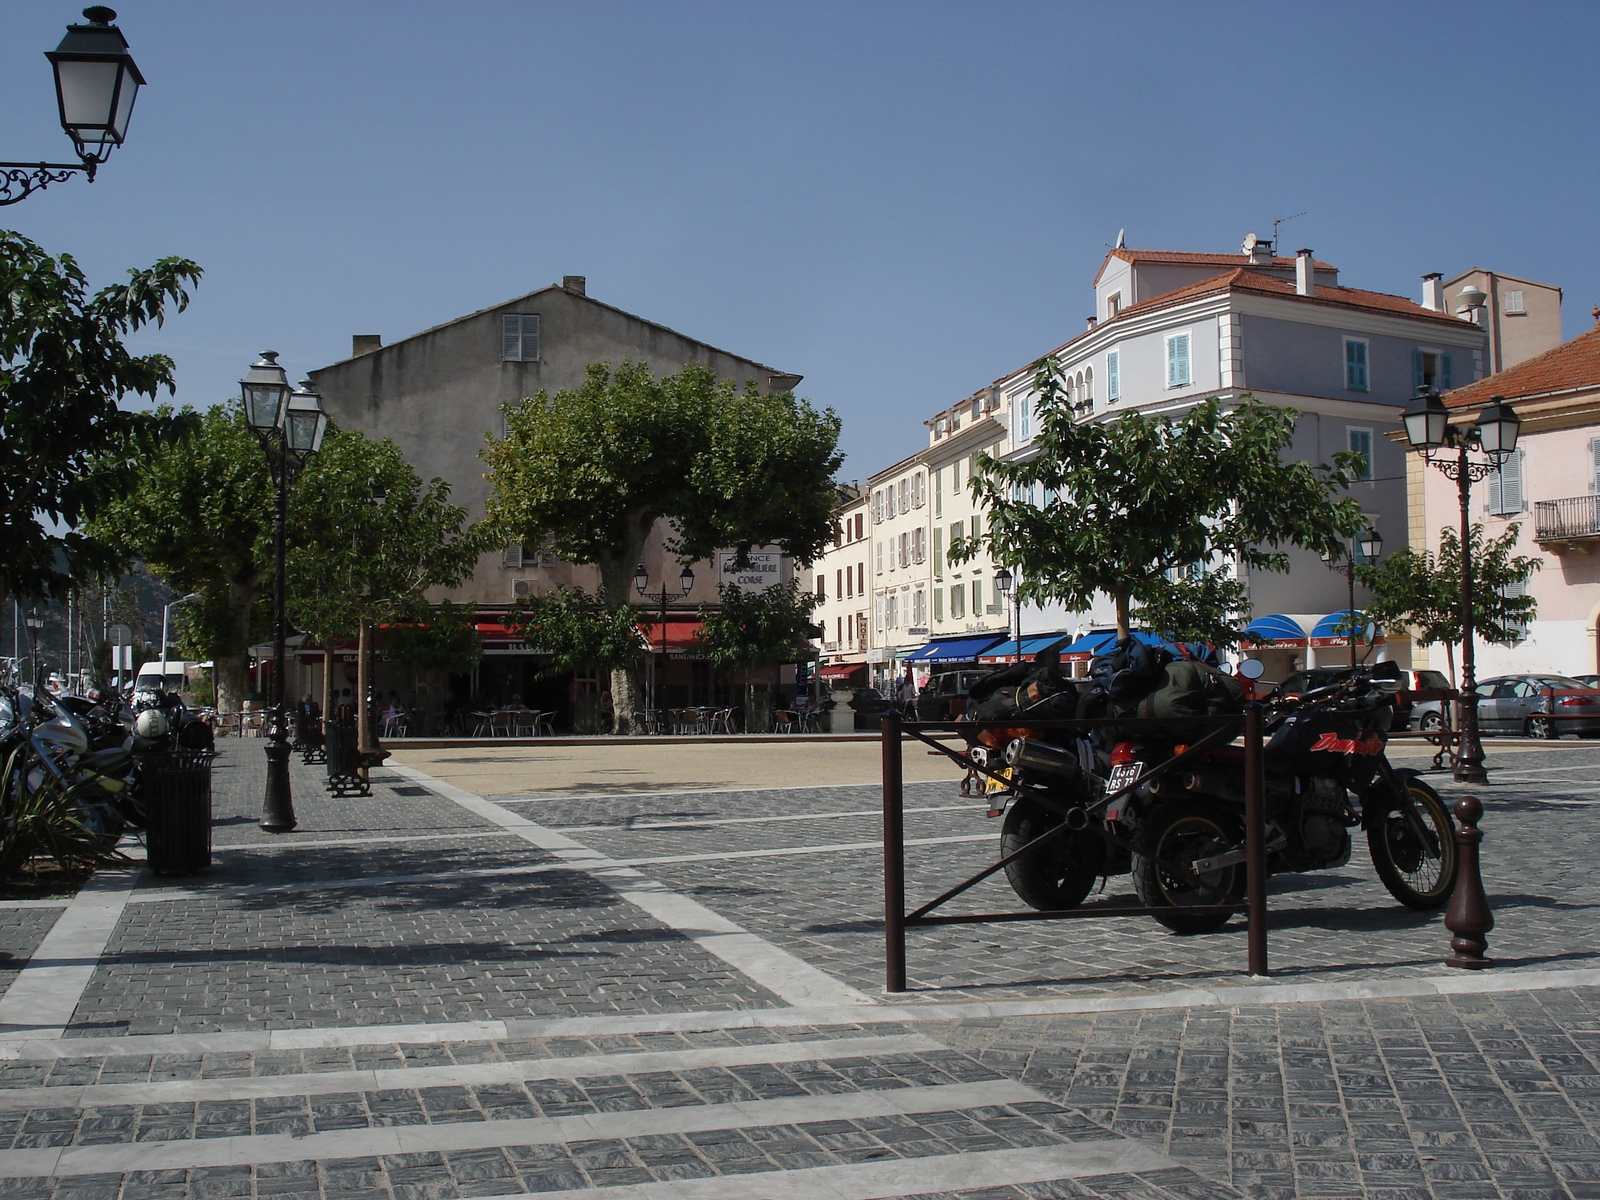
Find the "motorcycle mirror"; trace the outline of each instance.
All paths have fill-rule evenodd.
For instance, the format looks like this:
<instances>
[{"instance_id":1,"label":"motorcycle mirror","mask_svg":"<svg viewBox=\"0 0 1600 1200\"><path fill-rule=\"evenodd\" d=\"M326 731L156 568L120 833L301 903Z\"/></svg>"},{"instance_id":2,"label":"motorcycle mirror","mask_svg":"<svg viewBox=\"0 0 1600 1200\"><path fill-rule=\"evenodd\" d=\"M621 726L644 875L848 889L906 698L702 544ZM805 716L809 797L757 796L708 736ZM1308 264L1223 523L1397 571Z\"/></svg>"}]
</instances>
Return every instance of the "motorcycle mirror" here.
<instances>
[{"instance_id":1,"label":"motorcycle mirror","mask_svg":"<svg viewBox=\"0 0 1600 1200\"><path fill-rule=\"evenodd\" d=\"M1237 674L1247 679L1254 680L1261 678L1266 672L1266 667L1260 660L1252 659L1244 659L1238 665Z\"/></svg>"},{"instance_id":2,"label":"motorcycle mirror","mask_svg":"<svg viewBox=\"0 0 1600 1200\"><path fill-rule=\"evenodd\" d=\"M1385 661L1374 665L1371 672L1371 678L1382 680L1397 680L1401 678L1401 670L1398 663L1391 661Z\"/></svg>"}]
</instances>

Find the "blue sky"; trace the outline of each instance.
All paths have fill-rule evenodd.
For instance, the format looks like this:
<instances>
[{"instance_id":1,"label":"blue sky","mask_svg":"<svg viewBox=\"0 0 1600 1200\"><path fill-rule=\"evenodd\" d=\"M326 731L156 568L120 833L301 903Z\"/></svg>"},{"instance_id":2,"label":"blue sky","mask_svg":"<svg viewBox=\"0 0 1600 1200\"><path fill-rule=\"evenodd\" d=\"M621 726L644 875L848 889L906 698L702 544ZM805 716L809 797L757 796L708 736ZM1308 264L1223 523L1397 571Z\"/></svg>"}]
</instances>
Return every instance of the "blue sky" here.
<instances>
[{"instance_id":1,"label":"blue sky","mask_svg":"<svg viewBox=\"0 0 1600 1200\"><path fill-rule=\"evenodd\" d=\"M129 137L93 185L64 183L0 213L0 223L78 257L97 284L167 253L190 256L207 269L190 311L138 342L177 358L181 400L201 407L231 395L255 350L272 346L295 373L346 357L353 332L396 338L577 273L588 276L590 295L806 378L799 391L844 417L845 477L864 477L923 443L922 419L1081 330L1094 270L1121 227L1133 247L1226 251L1290 213L1283 240L1340 266L1345 284L1419 296L1421 273L1485 266L1565 287L1567 335L1587 329L1600 286L1594 120L1600 105L1600 6L1589 4L564 3L127 2L118 19L147 78ZM0 0L0 99L7 159L63 156L46 60L76 6Z\"/></svg>"}]
</instances>

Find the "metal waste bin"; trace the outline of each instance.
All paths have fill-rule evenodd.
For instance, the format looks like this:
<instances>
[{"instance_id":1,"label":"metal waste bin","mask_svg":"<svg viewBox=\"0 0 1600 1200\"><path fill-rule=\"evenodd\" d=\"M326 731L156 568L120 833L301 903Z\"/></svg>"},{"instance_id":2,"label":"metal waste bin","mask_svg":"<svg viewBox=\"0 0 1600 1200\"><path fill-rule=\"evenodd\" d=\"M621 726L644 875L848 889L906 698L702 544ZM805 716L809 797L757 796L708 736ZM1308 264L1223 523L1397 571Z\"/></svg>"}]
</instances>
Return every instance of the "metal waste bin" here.
<instances>
[{"instance_id":1,"label":"metal waste bin","mask_svg":"<svg viewBox=\"0 0 1600 1200\"><path fill-rule=\"evenodd\" d=\"M149 870L159 874L192 874L211 865L212 827L211 768L216 755L215 751L180 751L146 757L141 764L141 781L146 817L146 841Z\"/></svg>"}]
</instances>

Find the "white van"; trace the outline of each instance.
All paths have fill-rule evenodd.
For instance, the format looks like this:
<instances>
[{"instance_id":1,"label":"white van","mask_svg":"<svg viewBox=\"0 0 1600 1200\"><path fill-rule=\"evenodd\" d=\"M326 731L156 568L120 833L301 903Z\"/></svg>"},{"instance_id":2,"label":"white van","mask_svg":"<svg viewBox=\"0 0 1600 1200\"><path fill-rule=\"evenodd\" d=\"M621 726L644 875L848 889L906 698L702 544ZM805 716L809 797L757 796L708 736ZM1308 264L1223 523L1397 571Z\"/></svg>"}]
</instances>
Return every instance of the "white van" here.
<instances>
[{"instance_id":1,"label":"white van","mask_svg":"<svg viewBox=\"0 0 1600 1200\"><path fill-rule=\"evenodd\" d=\"M187 669L195 664L182 660L149 661L139 667L133 687L134 693L164 691L185 693L188 689Z\"/></svg>"}]
</instances>

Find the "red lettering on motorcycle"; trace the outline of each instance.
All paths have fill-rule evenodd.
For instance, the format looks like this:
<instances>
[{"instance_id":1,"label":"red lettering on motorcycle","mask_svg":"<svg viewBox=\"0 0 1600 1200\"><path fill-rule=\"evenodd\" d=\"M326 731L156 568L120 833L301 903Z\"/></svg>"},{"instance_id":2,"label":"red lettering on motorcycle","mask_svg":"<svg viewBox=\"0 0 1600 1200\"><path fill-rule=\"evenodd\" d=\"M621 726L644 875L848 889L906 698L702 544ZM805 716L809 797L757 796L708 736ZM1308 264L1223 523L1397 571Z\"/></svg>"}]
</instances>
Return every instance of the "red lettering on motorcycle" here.
<instances>
[{"instance_id":1,"label":"red lettering on motorcycle","mask_svg":"<svg viewBox=\"0 0 1600 1200\"><path fill-rule=\"evenodd\" d=\"M1312 752L1325 752L1368 755L1375 755L1384 751L1385 739L1375 735L1358 739L1341 738L1335 734L1330 732L1323 734L1311 748Z\"/></svg>"}]
</instances>

